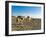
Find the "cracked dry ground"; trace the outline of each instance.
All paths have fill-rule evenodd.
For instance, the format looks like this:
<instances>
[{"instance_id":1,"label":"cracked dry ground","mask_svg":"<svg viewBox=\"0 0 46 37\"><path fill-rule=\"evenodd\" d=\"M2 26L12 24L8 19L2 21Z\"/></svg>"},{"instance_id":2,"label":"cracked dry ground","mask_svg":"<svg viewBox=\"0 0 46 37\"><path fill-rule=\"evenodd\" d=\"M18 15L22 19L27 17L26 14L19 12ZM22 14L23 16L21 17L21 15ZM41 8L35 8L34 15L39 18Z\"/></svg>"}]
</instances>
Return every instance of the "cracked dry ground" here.
<instances>
[{"instance_id":1,"label":"cracked dry ground","mask_svg":"<svg viewBox=\"0 0 46 37\"><path fill-rule=\"evenodd\" d=\"M19 23L19 24L15 22L15 20L14 18L12 21L12 23L14 22L16 23L14 24L12 24L12 30L13 31L19 31L30 30L37 30L41 29L41 19L38 19L34 18L36 19L32 18L30 22L26 21L28 22Z\"/></svg>"}]
</instances>

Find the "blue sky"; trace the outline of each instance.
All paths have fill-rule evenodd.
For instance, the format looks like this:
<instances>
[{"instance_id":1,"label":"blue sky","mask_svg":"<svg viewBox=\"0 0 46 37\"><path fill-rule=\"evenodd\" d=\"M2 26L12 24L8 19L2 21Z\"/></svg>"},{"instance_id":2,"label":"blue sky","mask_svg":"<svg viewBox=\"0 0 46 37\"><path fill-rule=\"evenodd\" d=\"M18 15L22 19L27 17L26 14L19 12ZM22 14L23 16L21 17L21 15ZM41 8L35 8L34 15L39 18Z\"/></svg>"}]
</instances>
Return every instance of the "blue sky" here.
<instances>
[{"instance_id":1,"label":"blue sky","mask_svg":"<svg viewBox=\"0 0 46 37\"><path fill-rule=\"evenodd\" d=\"M37 17L41 16L41 7L29 6L12 6L12 16L28 16Z\"/></svg>"}]
</instances>

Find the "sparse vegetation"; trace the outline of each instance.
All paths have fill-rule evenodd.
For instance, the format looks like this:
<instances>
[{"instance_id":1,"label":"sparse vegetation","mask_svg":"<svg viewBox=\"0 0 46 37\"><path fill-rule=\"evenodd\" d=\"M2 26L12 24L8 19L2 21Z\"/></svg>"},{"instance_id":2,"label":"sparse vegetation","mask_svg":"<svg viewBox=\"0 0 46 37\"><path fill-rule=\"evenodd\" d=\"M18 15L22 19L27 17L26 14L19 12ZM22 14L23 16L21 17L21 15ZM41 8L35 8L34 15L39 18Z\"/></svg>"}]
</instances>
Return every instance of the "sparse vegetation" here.
<instances>
[{"instance_id":1,"label":"sparse vegetation","mask_svg":"<svg viewBox=\"0 0 46 37\"><path fill-rule=\"evenodd\" d=\"M26 18L23 16L17 16L19 17L12 16L12 31L19 31L23 30L21 31L26 30L37 30L41 29L41 19L37 18L39 19L35 18L30 18L28 15Z\"/></svg>"}]
</instances>

